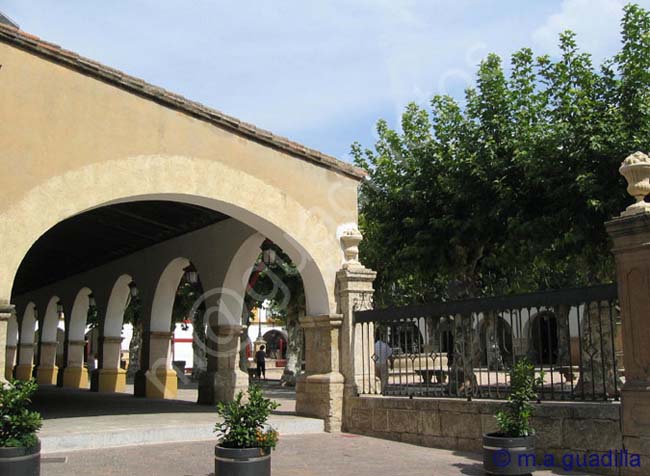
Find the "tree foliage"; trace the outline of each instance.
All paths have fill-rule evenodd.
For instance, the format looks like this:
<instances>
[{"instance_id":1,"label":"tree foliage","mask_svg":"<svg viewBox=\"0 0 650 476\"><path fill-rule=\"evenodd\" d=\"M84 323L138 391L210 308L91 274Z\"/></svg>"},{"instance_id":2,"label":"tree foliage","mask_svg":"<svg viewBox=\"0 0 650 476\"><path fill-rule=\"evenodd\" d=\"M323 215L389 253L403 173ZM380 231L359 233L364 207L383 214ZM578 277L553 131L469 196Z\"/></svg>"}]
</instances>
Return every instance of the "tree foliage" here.
<instances>
[{"instance_id":1,"label":"tree foliage","mask_svg":"<svg viewBox=\"0 0 650 476\"><path fill-rule=\"evenodd\" d=\"M378 271L376 302L384 305L592 284L613 279L613 265L604 224L629 204L624 181L616 172L623 158L636 150L648 150L650 138L650 13L635 5L627 5L622 22L622 46L619 53L596 68L589 54L579 50L575 35L568 31L559 36L560 57L537 56L527 47L512 54L508 74L498 56L491 53L478 67L475 86L466 90L464 104L444 94L433 97L428 110L413 103L405 108L399 130L391 129L384 119L377 123L378 140L372 150L355 143L351 148L355 163L368 171L370 177L362 186L360 201L360 224L364 237L360 250L364 263Z\"/></svg>"},{"instance_id":2,"label":"tree foliage","mask_svg":"<svg viewBox=\"0 0 650 476\"><path fill-rule=\"evenodd\" d=\"M245 310L250 313L254 308L260 308L267 300L270 304L272 314L277 322L286 324L293 319L297 319L298 314L305 308L305 299L302 279L299 271L285 252L275 244L268 244L275 252L276 259L270 264L264 264L262 254L258 257L250 279L245 298Z\"/></svg>"}]
</instances>

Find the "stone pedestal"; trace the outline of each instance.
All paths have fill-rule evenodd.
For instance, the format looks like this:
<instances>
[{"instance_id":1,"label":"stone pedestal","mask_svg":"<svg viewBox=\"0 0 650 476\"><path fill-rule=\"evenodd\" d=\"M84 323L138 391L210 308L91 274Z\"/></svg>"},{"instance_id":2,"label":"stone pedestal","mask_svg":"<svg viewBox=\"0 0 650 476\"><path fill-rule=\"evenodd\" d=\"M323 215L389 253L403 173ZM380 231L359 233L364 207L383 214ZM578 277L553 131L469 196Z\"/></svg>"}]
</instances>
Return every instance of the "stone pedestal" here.
<instances>
[{"instance_id":1,"label":"stone pedestal","mask_svg":"<svg viewBox=\"0 0 650 476\"><path fill-rule=\"evenodd\" d=\"M73 388L89 388L89 383L88 372L84 365L84 351L85 341L68 341L67 363L66 366L63 370L62 383L62 387Z\"/></svg>"},{"instance_id":2,"label":"stone pedestal","mask_svg":"<svg viewBox=\"0 0 650 476\"><path fill-rule=\"evenodd\" d=\"M7 332L8 320L12 317L13 307L6 305L1 305L0 310L0 368L3 369L5 368L5 361L7 336ZM0 374L0 385L6 382L4 372Z\"/></svg>"},{"instance_id":3,"label":"stone pedestal","mask_svg":"<svg viewBox=\"0 0 650 476\"><path fill-rule=\"evenodd\" d=\"M123 392L126 385L126 371L120 367L122 337L104 337L100 342L102 349L101 356L99 364L101 368L97 371L97 386L96 390L101 393L108 393Z\"/></svg>"},{"instance_id":4,"label":"stone pedestal","mask_svg":"<svg viewBox=\"0 0 650 476\"><path fill-rule=\"evenodd\" d=\"M126 387L126 371L120 368L121 369L99 369L97 372L97 391L101 393L115 393L124 392Z\"/></svg>"},{"instance_id":5,"label":"stone pedestal","mask_svg":"<svg viewBox=\"0 0 650 476\"><path fill-rule=\"evenodd\" d=\"M9 380L13 380L13 371L15 366L17 347L15 346L7 346L6 349L5 373L5 379Z\"/></svg>"},{"instance_id":6,"label":"stone pedestal","mask_svg":"<svg viewBox=\"0 0 650 476\"><path fill-rule=\"evenodd\" d=\"M613 240L613 251L616 261L618 289L623 333L623 348L625 375L625 383L622 389L622 427L624 448L642 455L641 471L636 472L631 469L622 471L621 475L634 474L643 474L650 465L650 344L650 267L650 214L643 213L614 219L606 224L608 232Z\"/></svg>"},{"instance_id":7,"label":"stone pedestal","mask_svg":"<svg viewBox=\"0 0 650 476\"><path fill-rule=\"evenodd\" d=\"M40 356L39 363L37 367L36 376L37 383L40 385L55 385L57 382L58 368L55 364L56 360L57 342L42 342L40 346Z\"/></svg>"},{"instance_id":8,"label":"stone pedestal","mask_svg":"<svg viewBox=\"0 0 650 476\"><path fill-rule=\"evenodd\" d=\"M332 432L342 431L344 377L340 371L340 332L343 321L343 315L324 315L322 316L306 316L300 319L300 323L304 331L305 337L305 373L298 377L296 384L296 411L298 415L325 419L325 431Z\"/></svg>"},{"instance_id":9,"label":"stone pedestal","mask_svg":"<svg viewBox=\"0 0 650 476\"><path fill-rule=\"evenodd\" d=\"M24 381L28 380L32 378L34 368L33 364L34 352L34 344L28 344L20 343L18 347L18 364L15 370L15 378Z\"/></svg>"},{"instance_id":10,"label":"stone pedestal","mask_svg":"<svg viewBox=\"0 0 650 476\"><path fill-rule=\"evenodd\" d=\"M146 398L161 399L174 399L177 397L178 381L178 377L176 371L169 369L159 368L161 369L150 369L145 372L146 383L145 394Z\"/></svg>"},{"instance_id":11,"label":"stone pedestal","mask_svg":"<svg viewBox=\"0 0 650 476\"><path fill-rule=\"evenodd\" d=\"M145 396L148 398L169 399L173 399L177 397L178 379L177 374L171 367L171 352L172 338L173 334L170 332L158 332L152 331L149 335L149 369L144 373L145 381Z\"/></svg>"},{"instance_id":12,"label":"stone pedestal","mask_svg":"<svg viewBox=\"0 0 650 476\"><path fill-rule=\"evenodd\" d=\"M237 393L248 389L249 379L247 374L240 369L239 354L242 331L242 325L219 325L208 333L208 348L207 352L208 362L207 372L202 376L199 388L199 403L211 405L221 402L231 401Z\"/></svg>"},{"instance_id":13,"label":"stone pedestal","mask_svg":"<svg viewBox=\"0 0 650 476\"><path fill-rule=\"evenodd\" d=\"M87 369L83 367L67 367L63 369L63 387L69 388L84 389L89 388L89 378Z\"/></svg>"}]
</instances>

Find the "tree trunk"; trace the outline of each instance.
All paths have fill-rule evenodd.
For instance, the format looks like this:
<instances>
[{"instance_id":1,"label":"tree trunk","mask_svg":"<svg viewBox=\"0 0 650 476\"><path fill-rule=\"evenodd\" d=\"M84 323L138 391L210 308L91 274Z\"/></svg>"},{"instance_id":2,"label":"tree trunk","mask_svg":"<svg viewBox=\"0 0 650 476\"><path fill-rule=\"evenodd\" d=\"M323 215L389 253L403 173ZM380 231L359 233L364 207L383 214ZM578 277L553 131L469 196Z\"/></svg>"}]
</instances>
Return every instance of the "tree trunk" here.
<instances>
[{"instance_id":1,"label":"tree trunk","mask_svg":"<svg viewBox=\"0 0 650 476\"><path fill-rule=\"evenodd\" d=\"M140 324L136 325L133 325L132 337L129 346L129 363L127 371L127 379L133 379L137 371L140 370L140 357L142 345L142 337L143 331Z\"/></svg>"},{"instance_id":2,"label":"tree trunk","mask_svg":"<svg viewBox=\"0 0 650 476\"><path fill-rule=\"evenodd\" d=\"M453 325L453 350L450 356L452 361L450 366L449 385L450 394L458 396L472 396L476 394L478 390L477 380L474 370L475 363L480 355L480 341L473 325L473 317L470 315L464 315L458 314L454 316Z\"/></svg>"},{"instance_id":3,"label":"tree trunk","mask_svg":"<svg viewBox=\"0 0 650 476\"><path fill-rule=\"evenodd\" d=\"M300 312L292 315L287 319L287 331L288 335L287 352L287 362L281 380L281 385L294 387L296 383L296 379L302 370L302 362L303 358L302 354L303 344L303 331L299 323Z\"/></svg>"},{"instance_id":4,"label":"tree trunk","mask_svg":"<svg viewBox=\"0 0 650 476\"><path fill-rule=\"evenodd\" d=\"M557 307L555 312L556 316L557 329L557 356L555 365L559 367L565 366L569 366L571 358L571 345L569 323L569 315L571 307L565 304Z\"/></svg>"},{"instance_id":5,"label":"tree trunk","mask_svg":"<svg viewBox=\"0 0 650 476\"><path fill-rule=\"evenodd\" d=\"M612 326L610 313L609 302L593 302L585 307L580 325L581 329L581 370L579 379L574 390L576 395L599 399L615 396L617 389L621 388L622 384L615 360L614 343L615 337L612 333Z\"/></svg>"}]
</instances>

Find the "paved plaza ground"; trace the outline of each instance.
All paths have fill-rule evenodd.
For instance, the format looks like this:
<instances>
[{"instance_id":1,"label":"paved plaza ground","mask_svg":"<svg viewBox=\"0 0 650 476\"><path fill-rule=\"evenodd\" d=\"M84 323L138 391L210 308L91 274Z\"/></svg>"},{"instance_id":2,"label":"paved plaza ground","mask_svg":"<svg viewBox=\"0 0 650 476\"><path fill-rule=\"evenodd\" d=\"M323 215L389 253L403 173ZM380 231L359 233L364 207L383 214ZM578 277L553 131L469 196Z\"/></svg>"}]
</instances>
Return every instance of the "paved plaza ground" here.
<instances>
[{"instance_id":1,"label":"paved plaza ground","mask_svg":"<svg viewBox=\"0 0 650 476\"><path fill-rule=\"evenodd\" d=\"M33 399L34 407L45 417L40 436L44 453L72 450L101 448L148 443L160 443L180 441L195 441L213 438L213 428L218 419L215 406L196 405L197 393L196 385L179 390L178 400L155 400L133 397L131 393L100 394L84 390L63 389L52 386L41 386ZM270 423L284 434L323 433L323 420L295 416L295 394L292 390L281 387L278 382L264 382L265 394L282 405L271 416ZM132 387L126 389L132 391Z\"/></svg>"},{"instance_id":2,"label":"paved plaza ground","mask_svg":"<svg viewBox=\"0 0 650 476\"><path fill-rule=\"evenodd\" d=\"M347 434L320 434L283 436L272 458L272 468L274 476L393 476L398 475L421 476L483 476L482 464L479 455L427 448L401 443ZM106 476L110 475L133 476L151 475L160 476L205 476L213 474L214 468L213 453L214 441L155 445L88 451L81 451L47 455L42 465L42 476L83 475ZM538 476L577 474L573 473L541 471L534 474Z\"/></svg>"},{"instance_id":3,"label":"paved plaza ground","mask_svg":"<svg viewBox=\"0 0 650 476\"><path fill-rule=\"evenodd\" d=\"M137 399L128 394L103 395L81 390L71 390L41 386L34 400L35 405L43 414L45 419L41 437L44 446L42 476L75 475L102 475L207 476L213 473L213 449L215 441L211 431L216 419L214 408L195 404L197 393L195 386L189 385L179 391L178 401ZM420 447L408 444L348 434L325 434L322 421L294 416L295 396L292 390L281 387L277 381L263 382L264 393L282 404L272 417L272 422L281 432L281 441L272 458L274 475L291 476L333 475L342 476L377 476L405 474L419 476L483 475L481 455ZM571 473L540 471L535 475L576 474Z\"/></svg>"}]
</instances>

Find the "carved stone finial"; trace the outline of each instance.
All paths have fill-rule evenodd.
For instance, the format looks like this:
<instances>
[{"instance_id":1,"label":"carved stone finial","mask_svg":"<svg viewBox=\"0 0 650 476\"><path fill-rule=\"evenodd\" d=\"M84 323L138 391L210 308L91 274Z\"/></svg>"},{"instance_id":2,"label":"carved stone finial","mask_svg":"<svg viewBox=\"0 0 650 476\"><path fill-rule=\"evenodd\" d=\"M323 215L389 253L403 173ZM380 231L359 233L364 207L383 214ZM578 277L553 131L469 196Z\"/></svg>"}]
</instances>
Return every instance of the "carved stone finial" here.
<instances>
[{"instance_id":1,"label":"carved stone finial","mask_svg":"<svg viewBox=\"0 0 650 476\"><path fill-rule=\"evenodd\" d=\"M344 260L343 268L355 267L356 266L362 266L358 259L359 253L358 245L362 241L363 237L357 227L347 229L343 232L340 238L344 253Z\"/></svg>"},{"instance_id":2,"label":"carved stone finial","mask_svg":"<svg viewBox=\"0 0 650 476\"><path fill-rule=\"evenodd\" d=\"M629 206L621 214L621 216L627 216L644 213L650 213L650 204L643 199L650 193L650 157L646 154L639 151L625 158L618 171L624 176L628 183L627 192L636 199L636 203Z\"/></svg>"}]
</instances>

